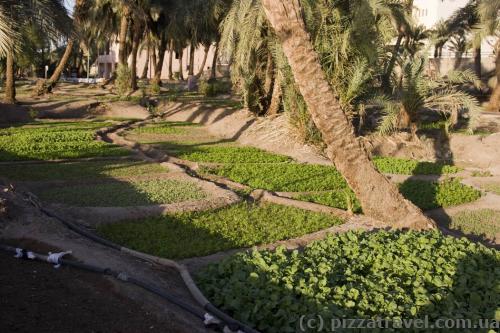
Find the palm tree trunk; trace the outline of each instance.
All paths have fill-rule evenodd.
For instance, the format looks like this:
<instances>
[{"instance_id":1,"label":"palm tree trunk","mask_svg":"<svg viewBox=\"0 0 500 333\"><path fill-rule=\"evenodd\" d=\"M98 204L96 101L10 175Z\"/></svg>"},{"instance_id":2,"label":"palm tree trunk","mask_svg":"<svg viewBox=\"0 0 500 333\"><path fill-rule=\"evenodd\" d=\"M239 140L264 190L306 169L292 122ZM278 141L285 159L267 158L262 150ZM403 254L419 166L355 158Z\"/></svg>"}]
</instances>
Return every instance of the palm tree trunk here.
<instances>
[{"instance_id":1,"label":"palm tree trunk","mask_svg":"<svg viewBox=\"0 0 500 333\"><path fill-rule=\"evenodd\" d=\"M417 207L403 198L396 186L374 168L363 145L354 134L354 129L329 85L313 47L301 16L302 11L298 0L262 0L266 15L279 38L297 84L315 124L322 134L324 141L327 146L327 154L344 177L357 196L361 203L364 213L376 219L390 224L394 227L401 228L405 227L419 229L427 229L436 226Z\"/></svg>"},{"instance_id":2,"label":"palm tree trunk","mask_svg":"<svg viewBox=\"0 0 500 333\"><path fill-rule=\"evenodd\" d=\"M157 62L155 66L154 84L156 84L160 86L162 85L161 80L161 75L163 67L164 59L167 46L167 41L166 41L162 38L160 42L160 46L159 46Z\"/></svg>"},{"instance_id":3,"label":"palm tree trunk","mask_svg":"<svg viewBox=\"0 0 500 333\"><path fill-rule=\"evenodd\" d=\"M118 57L119 61L119 65L121 65L128 66L127 61L126 44L129 21L130 11L128 7L124 5L123 11L120 23L119 38L119 55Z\"/></svg>"},{"instance_id":4,"label":"palm tree trunk","mask_svg":"<svg viewBox=\"0 0 500 333\"><path fill-rule=\"evenodd\" d=\"M14 56L13 51L9 51L6 56L6 73L5 90L4 103L8 104L12 104L16 103L16 91L15 87L14 64Z\"/></svg>"},{"instance_id":5,"label":"palm tree trunk","mask_svg":"<svg viewBox=\"0 0 500 333\"><path fill-rule=\"evenodd\" d=\"M65 69L68 62L71 56L75 42L76 41L73 38L69 39L64 53L58 65L52 74L48 81L50 82L51 88L52 88L59 79L61 75Z\"/></svg>"},{"instance_id":6,"label":"palm tree trunk","mask_svg":"<svg viewBox=\"0 0 500 333\"><path fill-rule=\"evenodd\" d=\"M171 45L171 47L169 51L169 57L168 74L168 78L169 80L173 80L173 56L174 52L173 45Z\"/></svg>"},{"instance_id":7,"label":"palm tree trunk","mask_svg":"<svg viewBox=\"0 0 500 333\"><path fill-rule=\"evenodd\" d=\"M141 79L147 79L148 75L149 66L150 54L150 47L148 44L147 51L147 55L144 67L141 75Z\"/></svg>"},{"instance_id":8,"label":"palm tree trunk","mask_svg":"<svg viewBox=\"0 0 500 333\"><path fill-rule=\"evenodd\" d=\"M137 55L138 53L141 36L141 35L140 31L141 27L137 22L134 22L133 41L132 46L131 57L132 55L131 64L131 87L132 91L134 91L138 89L137 82Z\"/></svg>"},{"instance_id":9,"label":"palm tree trunk","mask_svg":"<svg viewBox=\"0 0 500 333\"><path fill-rule=\"evenodd\" d=\"M383 90L387 93L390 93L391 89L390 81L391 75L395 65L399 52L403 38L403 34L400 33L397 38L396 44L395 44L393 53L384 73L384 75L382 79L382 86Z\"/></svg>"},{"instance_id":10,"label":"palm tree trunk","mask_svg":"<svg viewBox=\"0 0 500 333\"><path fill-rule=\"evenodd\" d=\"M500 112L500 53L499 55L500 49L500 39L497 43L496 52L496 72L497 82L489 101L489 106L488 107L491 111Z\"/></svg>"},{"instance_id":11,"label":"palm tree trunk","mask_svg":"<svg viewBox=\"0 0 500 333\"><path fill-rule=\"evenodd\" d=\"M219 47L219 41L217 40L215 47L214 56L212 62L211 73L210 78L211 80L215 80L216 78L216 72L217 62Z\"/></svg>"},{"instance_id":12,"label":"palm tree trunk","mask_svg":"<svg viewBox=\"0 0 500 333\"><path fill-rule=\"evenodd\" d=\"M153 47L151 50L151 64L153 76L156 72L156 65L157 63L156 50L154 46Z\"/></svg>"},{"instance_id":13,"label":"palm tree trunk","mask_svg":"<svg viewBox=\"0 0 500 333\"><path fill-rule=\"evenodd\" d=\"M56 85L59 80L61 75L65 69L69 60L70 59L75 42L75 40L72 36L68 41L65 51L56 68L49 79L45 82L44 80L40 80L37 84L35 89L38 96L43 95L51 92Z\"/></svg>"},{"instance_id":14,"label":"palm tree trunk","mask_svg":"<svg viewBox=\"0 0 500 333\"><path fill-rule=\"evenodd\" d=\"M272 95L270 105L267 111L268 116L269 115L273 115L278 114L281 102L282 93L281 82L280 78L278 73L276 73L274 79L274 83L272 91Z\"/></svg>"},{"instance_id":15,"label":"palm tree trunk","mask_svg":"<svg viewBox=\"0 0 500 333\"><path fill-rule=\"evenodd\" d=\"M195 52L195 48L193 44L190 45L189 61L189 65L188 76L190 76L194 75L194 68Z\"/></svg>"},{"instance_id":16,"label":"palm tree trunk","mask_svg":"<svg viewBox=\"0 0 500 333\"><path fill-rule=\"evenodd\" d=\"M462 62L462 52L456 52L455 55L454 69L457 70L458 70Z\"/></svg>"},{"instance_id":17,"label":"palm tree trunk","mask_svg":"<svg viewBox=\"0 0 500 333\"><path fill-rule=\"evenodd\" d=\"M473 49L474 57L474 64L475 72L479 79L480 77L481 79L482 71L482 65L481 60L482 62L481 55L481 48L479 45L479 47Z\"/></svg>"},{"instance_id":18,"label":"palm tree trunk","mask_svg":"<svg viewBox=\"0 0 500 333\"><path fill-rule=\"evenodd\" d=\"M209 51L210 49L210 45L206 45L204 48L204 57L203 57L201 65L199 70L197 74L195 76L199 78L202 75L204 71L204 67L205 67L208 56Z\"/></svg>"},{"instance_id":19,"label":"palm tree trunk","mask_svg":"<svg viewBox=\"0 0 500 333\"><path fill-rule=\"evenodd\" d=\"M183 73L183 56L184 50L181 50L179 56L179 80L184 80Z\"/></svg>"}]
</instances>

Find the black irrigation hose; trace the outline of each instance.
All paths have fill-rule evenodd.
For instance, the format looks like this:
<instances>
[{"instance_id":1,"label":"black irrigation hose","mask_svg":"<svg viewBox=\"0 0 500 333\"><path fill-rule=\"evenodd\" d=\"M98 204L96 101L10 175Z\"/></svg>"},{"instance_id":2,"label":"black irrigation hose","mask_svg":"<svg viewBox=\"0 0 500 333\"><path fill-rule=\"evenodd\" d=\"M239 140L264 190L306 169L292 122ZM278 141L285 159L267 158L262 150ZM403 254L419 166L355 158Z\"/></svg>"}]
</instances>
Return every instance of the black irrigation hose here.
<instances>
[{"instance_id":1,"label":"black irrigation hose","mask_svg":"<svg viewBox=\"0 0 500 333\"><path fill-rule=\"evenodd\" d=\"M118 272L110 269L78 262L61 258L57 262L59 264L72 267L96 273L98 273L114 277L115 279L133 284L151 292L176 305L204 321L204 312L197 309L184 302L173 297L163 290L155 285L148 283L129 275L124 272ZM48 256L30 251L22 250L23 255L22 258L27 258L27 253L31 256L29 259L35 259L44 262L48 262ZM13 254L17 254L18 250L17 248L0 243L0 249Z\"/></svg>"},{"instance_id":2,"label":"black irrigation hose","mask_svg":"<svg viewBox=\"0 0 500 333\"><path fill-rule=\"evenodd\" d=\"M220 310L211 303L205 297L194 283L188 271L181 268L179 265L175 264L175 268L180 272L184 282L195 299L207 312L212 314L226 324L231 331L236 331L240 330L246 333L259 333L258 331L235 319ZM29 198L33 205L37 206L44 214L61 222L70 229L83 236L103 245L145 260L150 256L121 246L104 238L100 237L76 224L68 221L56 214L42 207L37 201L33 200L32 196L30 193ZM158 295L168 300L172 298L166 294L158 294ZM157 294L154 290L142 287ZM177 299L174 303L182 307L182 306L176 303ZM134 280L136 282L141 283L137 280Z\"/></svg>"}]
</instances>

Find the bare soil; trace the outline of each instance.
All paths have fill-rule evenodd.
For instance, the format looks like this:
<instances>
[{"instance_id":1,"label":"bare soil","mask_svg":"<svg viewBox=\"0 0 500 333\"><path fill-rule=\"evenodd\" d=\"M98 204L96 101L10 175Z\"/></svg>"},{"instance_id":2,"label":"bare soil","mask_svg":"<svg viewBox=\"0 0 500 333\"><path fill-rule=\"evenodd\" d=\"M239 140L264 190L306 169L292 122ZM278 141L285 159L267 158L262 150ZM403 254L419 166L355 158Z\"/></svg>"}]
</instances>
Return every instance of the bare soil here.
<instances>
[{"instance_id":1,"label":"bare soil","mask_svg":"<svg viewBox=\"0 0 500 333\"><path fill-rule=\"evenodd\" d=\"M0 252L0 270L6 274L0 274L0 312L2 316L0 327L0 332L109 332L191 332L164 318L160 318L140 304L118 293L115 287L108 279L96 274L68 267L62 267L55 269L52 265L36 261L15 259L11 255ZM42 243L24 240L19 241L11 240L12 244L20 244L24 247L41 252L54 251L54 248Z\"/></svg>"},{"instance_id":2,"label":"bare soil","mask_svg":"<svg viewBox=\"0 0 500 333\"><path fill-rule=\"evenodd\" d=\"M0 103L0 125L12 124L17 123L22 123L31 121L32 119L29 113L29 108L25 106L19 105L12 105Z\"/></svg>"}]
</instances>

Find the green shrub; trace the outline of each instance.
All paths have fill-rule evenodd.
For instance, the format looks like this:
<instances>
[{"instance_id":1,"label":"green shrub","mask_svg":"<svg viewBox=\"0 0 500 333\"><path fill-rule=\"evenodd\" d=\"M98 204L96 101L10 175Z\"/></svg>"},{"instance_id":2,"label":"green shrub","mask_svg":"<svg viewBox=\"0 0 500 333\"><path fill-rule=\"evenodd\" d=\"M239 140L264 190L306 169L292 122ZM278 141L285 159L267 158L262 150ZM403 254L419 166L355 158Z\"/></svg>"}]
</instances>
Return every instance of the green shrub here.
<instances>
[{"instance_id":1,"label":"green shrub","mask_svg":"<svg viewBox=\"0 0 500 333\"><path fill-rule=\"evenodd\" d=\"M400 192L408 199L423 210L428 210L440 207L447 207L475 201L481 197L481 192L469 186L463 184L457 179L451 179L439 183L416 180L409 180L399 185Z\"/></svg>"},{"instance_id":2,"label":"green shrub","mask_svg":"<svg viewBox=\"0 0 500 333\"><path fill-rule=\"evenodd\" d=\"M254 204L243 203L212 211L178 214L100 226L98 232L113 241L140 251L168 258L183 258L197 256L202 256L229 249L246 247L300 236L342 223L339 219L329 215L306 211L295 208L269 204Z\"/></svg>"},{"instance_id":3,"label":"green shrub","mask_svg":"<svg viewBox=\"0 0 500 333\"><path fill-rule=\"evenodd\" d=\"M214 97L221 94L227 94L231 92L231 88L232 86L231 82L225 81L218 81L215 80L211 81L203 81L199 82L199 87L198 89L201 94L206 97Z\"/></svg>"},{"instance_id":4,"label":"green shrub","mask_svg":"<svg viewBox=\"0 0 500 333\"><path fill-rule=\"evenodd\" d=\"M202 290L211 302L236 318L263 332L297 332L299 317L321 315L327 324L333 318L423 318L427 315L430 321L442 318L494 319L500 300L498 285L500 278L500 252L466 240L446 237L437 232L395 232L381 231L374 233L362 233L350 232L338 235L333 235L309 245L302 251L287 251L281 247L273 251L264 251L238 254L206 268L198 275L197 280ZM437 332L426 328L420 332ZM368 332L386 332L373 329Z\"/></svg>"},{"instance_id":5,"label":"green shrub","mask_svg":"<svg viewBox=\"0 0 500 333\"><path fill-rule=\"evenodd\" d=\"M425 162L421 162L414 160L403 159L390 157L374 157L373 162L375 166L380 172L394 174L416 175L423 174L421 175L434 174L438 175L445 174L450 174L459 172L461 169L457 167L441 163Z\"/></svg>"},{"instance_id":6,"label":"green shrub","mask_svg":"<svg viewBox=\"0 0 500 333\"><path fill-rule=\"evenodd\" d=\"M105 183L78 185L76 186L54 187L37 192L41 200L54 203L60 203L73 206L92 207L110 207L114 206L118 207L163 204L201 199L207 196L195 183L180 181L158 179L160 180L133 181L129 182L121 181L103 182Z\"/></svg>"},{"instance_id":7,"label":"green shrub","mask_svg":"<svg viewBox=\"0 0 500 333\"><path fill-rule=\"evenodd\" d=\"M152 94L153 94L157 95L160 94L161 90L161 88L159 84L157 83L159 82L154 81L151 85L150 89L151 89Z\"/></svg>"},{"instance_id":8,"label":"green shrub","mask_svg":"<svg viewBox=\"0 0 500 333\"><path fill-rule=\"evenodd\" d=\"M450 228L461 231L465 234L470 234L493 240L500 235L500 210L483 209L485 210L477 210L460 212L451 218Z\"/></svg>"},{"instance_id":9,"label":"green shrub","mask_svg":"<svg viewBox=\"0 0 500 333\"><path fill-rule=\"evenodd\" d=\"M123 96L127 94L130 91L131 87L132 75L131 71L129 67L125 65L118 65L117 71L117 75L115 83L118 95Z\"/></svg>"}]
</instances>

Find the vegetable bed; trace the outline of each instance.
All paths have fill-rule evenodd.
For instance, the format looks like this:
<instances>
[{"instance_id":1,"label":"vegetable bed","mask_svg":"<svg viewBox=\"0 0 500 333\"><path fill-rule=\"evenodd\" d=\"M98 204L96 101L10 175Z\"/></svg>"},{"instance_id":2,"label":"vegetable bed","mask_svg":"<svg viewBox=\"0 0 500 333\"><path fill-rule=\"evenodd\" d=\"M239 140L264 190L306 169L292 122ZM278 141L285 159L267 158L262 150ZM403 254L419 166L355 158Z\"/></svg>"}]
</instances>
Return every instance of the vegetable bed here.
<instances>
[{"instance_id":1,"label":"vegetable bed","mask_svg":"<svg viewBox=\"0 0 500 333\"><path fill-rule=\"evenodd\" d=\"M438 183L416 180L409 180L399 185L400 192L408 199L423 210L427 210L436 208L453 206L475 201L481 197L481 192L469 186L463 184L457 179L450 179Z\"/></svg>"},{"instance_id":2,"label":"vegetable bed","mask_svg":"<svg viewBox=\"0 0 500 333\"><path fill-rule=\"evenodd\" d=\"M39 198L43 201L55 203L60 203L73 206L92 207L112 207L135 206L172 203L205 198L206 194L194 183L182 181L158 179L159 180L135 181L128 182L122 181L116 181L93 184L80 185L76 186L54 187L43 190L37 191Z\"/></svg>"},{"instance_id":3,"label":"vegetable bed","mask_svg":"<svg viewBox=\"0 0 500 333\"><path fill-rule=\"evenodd\" d=\"M437 232L395 232L381 231L374 233L360 233L352 232L331 236L311 244L302 251L287 251L283 249L238 254L210 266L200 273L197 279L203 291L214 304L235 317L264 332L296 332L301 315L322 315L327 324L331 318L424 318L427 314L431 320L439 318L495 318L495 312L499 311L500 252L466 240L446 237Z\"/></svg>"},{"instance_id":4,"label":"vegetable bed","mask_svg":"<svg viewBox=\"0 0 500 333\"><path fill-rule=\"evenodd\" d=\"M226 177L232 180L249 186L253 188L285 192L296 192L321 191L347 188L347 183L338 171L334 167L318 165L287 163L281 164L268 164L256 166L249 164L241 164L227 165L215 168L205 168L200 171L204 172L213 173L217 175Z\"/></svg>"},{"instance_id":5,"label":"vegetable bed","mask_svg":"<svg viewBox=\"0 0 500 333\"><path fill-rule=\"evenodd\" d=\"M14 166L10 165L0 165L0 174L12 180L28 181L33 180L64 180L94 178L117 177L128 177L169 172L166 168L154 163L150 163L135 161L124 162L102 161L93 161L91 162L46 163L36 164L37 165L22 164Z\"/></svg>"},{"instance_id":6,"label":"vegetable bed","mask_svg":"<svg viewBox=\"0 0 500 333\"><path fill-rule=\"evenodd\" d=\"M415 160L403 159L391 157L374 157L373 162L375 166L380 172L394 174L417 175L424 175L433 174L437 175L446 174L453 174L462 170L458 167L441 163L429 162L422 162Z\"/></svg>"},{"instance_id":7,"label":"vegetable bed","mask_svg":"<svg viewBox=\"0 0 500 333\"><path fill-rule=\"evenodd\" d=\"M452 229L459 230L465 234L469 234L492 240L493 240L500 235L500 210L484 209L480 210L476 210L460 212L451 218L451 222L449 226Z\"/></svg>"},{"instance_id":8,"label":"vegetable bed","mask_svg":"<svg viewBox=\"0 0 500 333\"><path fill-rule=\"evenodd\" d=\"M300 236L343 223L340 219L325 214L310 212L295 208L271 204L258 204L241 203L228 207L211 211L170 215L100 226L97 232L113 241L131 248L158 256L170 258L182 258L207 255L220 251L268 243Z\"/></svg>"},{"instance_id":9,"label":"vegetable bed","mask_svg":"<svg viewBox=\"0 0 500 333\"><path fill-rule=\"evenodd\" d=\"M481 192L469 186L462 184L456 179L439 182L432 182L417 180L409 180L398 185L401 193L406 198L423 210L428 210L443 207L449 207L475 201L481 197ZM303 194L296 197L300 200L317 203L337 208L344 209L351 208L353 212L360 213L361 207L353 192L349 188L338 189L338 190L321 193Z\"/></svg>"},{"instance_id":10,"label":"vegetable bed","mask_svg":"<svg viewBox=\"0 0 500 333\"><path fill-rule=\"evenodd\" d=\"M111 123L99 122L58 122L56 123L46 122L43 123L0 129L0 161L31 160L44 160L74 158L105 156L119 156L128 155L129 151L118 146L95 140L95 133L96 129L109 125Z\"/></svg>"},{"instance_id":11,"label":"vegetable bed","mask_svg":"<svg viewBox=\"0 0 500 333\"><path fill-rule=\"evenodd\" d=\"M209 145L177 145L168 149L169 153L179 158L195 162L220 163L273 163L288 162L292 160L288 157L274 154L252 147L245 147Z\"/></svg>"}]
</instances>

